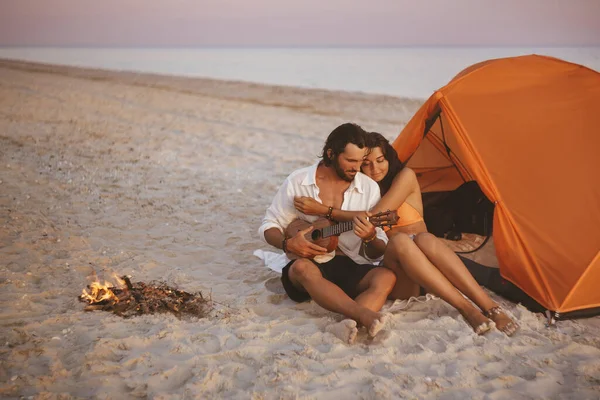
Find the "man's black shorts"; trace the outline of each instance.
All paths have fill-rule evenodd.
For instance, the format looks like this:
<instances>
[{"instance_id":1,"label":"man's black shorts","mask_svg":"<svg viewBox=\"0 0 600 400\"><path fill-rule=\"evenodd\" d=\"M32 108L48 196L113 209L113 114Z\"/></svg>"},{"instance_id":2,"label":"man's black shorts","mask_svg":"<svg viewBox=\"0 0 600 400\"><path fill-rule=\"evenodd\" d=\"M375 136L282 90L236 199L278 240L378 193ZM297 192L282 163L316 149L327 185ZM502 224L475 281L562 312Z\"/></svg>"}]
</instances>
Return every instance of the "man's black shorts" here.
<instances>
[{"instance_id":1,"label":"man's black shorts","mask_svg":"<svg viewBox=\"0 0 600 400\"><path fill-rule=\"evenodd\" d=\"M370 264L357 264L351 258L344 256L337 256L325 263L321 264L311 260L320 270L324 278L340 287L350 298L354 299L359 293L357 289L358 284L370 270L378 266ZM311 298L309 294L296 288L291 281L289 277L289 269L295 260L288 263L283 269L281 278L285 291L291 299L297 302L307 301Z\"/></svg>"}]
</instances>

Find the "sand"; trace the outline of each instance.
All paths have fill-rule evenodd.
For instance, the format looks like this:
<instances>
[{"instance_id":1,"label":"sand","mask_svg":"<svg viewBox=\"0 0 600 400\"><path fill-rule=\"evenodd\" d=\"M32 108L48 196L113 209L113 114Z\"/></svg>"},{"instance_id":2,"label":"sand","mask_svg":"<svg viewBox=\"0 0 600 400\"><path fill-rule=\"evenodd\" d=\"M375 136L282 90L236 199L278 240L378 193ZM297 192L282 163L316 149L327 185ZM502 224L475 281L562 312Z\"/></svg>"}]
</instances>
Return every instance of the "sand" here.
<instances>
[{"instance_id":1,"label":"sand","mask_svg":"<svg viewBox=\"0 0 600 400\"><path fill-rule=\"evenodd\" d=\"M327 134L339 124L350 120L393 139L419 106L422 100L219 81L111 72L0 61L0 397L5 398L63 399L74 398L120 399L137 398L170 399L319 399L342 398L379 399L600 399L600 318L560 322L557 327L546 327L544 317L496 297L520 323L521 331L511 339L496 331L477 337L457 312L437 298L386 304L385 309L392 314L390 325L372 339L361 329L354 345L345 344L326 329L342 319L312 303L296 304L285 296L277 275L252 254L255 249L272 250L258 238L257 227L276 190L289 171L313 163ZM206 319L179 319L171 315L149 315L125 319L107 312L85 312L77 298L93 271L108 278L113 271L140 281L162 280L183 290L211 295L215 307Z\"/></svg>"}]
</instances>

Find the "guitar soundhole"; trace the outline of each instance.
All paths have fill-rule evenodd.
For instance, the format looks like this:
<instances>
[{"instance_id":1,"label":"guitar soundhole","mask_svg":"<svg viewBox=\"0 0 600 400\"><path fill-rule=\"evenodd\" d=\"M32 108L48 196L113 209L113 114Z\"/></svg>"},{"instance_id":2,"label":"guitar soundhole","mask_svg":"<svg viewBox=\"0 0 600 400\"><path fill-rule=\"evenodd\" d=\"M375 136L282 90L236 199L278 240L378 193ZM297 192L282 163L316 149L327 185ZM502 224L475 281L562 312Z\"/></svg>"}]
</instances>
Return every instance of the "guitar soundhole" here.
<instances>
[{"instance_id":1,"label":"guitar soundhole","mask_svg":"<svg viewBox=\"0 0 600 400\"><path fill-rule=\"evenodd\" d=\"M313 241L319 240L321 238L321 234L320 230L316 229L311 233L311 237Z\"/></svg>"}]
</instances>

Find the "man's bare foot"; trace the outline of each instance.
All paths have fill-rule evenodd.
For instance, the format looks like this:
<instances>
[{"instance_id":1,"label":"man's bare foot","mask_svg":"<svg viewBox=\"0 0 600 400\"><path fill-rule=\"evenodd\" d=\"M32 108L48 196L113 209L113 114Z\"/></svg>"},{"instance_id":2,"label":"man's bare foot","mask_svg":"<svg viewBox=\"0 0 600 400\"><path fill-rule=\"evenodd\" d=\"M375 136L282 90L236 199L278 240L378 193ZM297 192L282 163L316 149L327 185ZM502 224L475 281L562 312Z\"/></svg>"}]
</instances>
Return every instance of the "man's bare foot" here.
<instances>
[{"instance_id":1,"label":"man's bare foot","mask_svg":"<svg viewBox=\"0 0 600 400\"><path fill-rule=\"evenodd\" d=\"M478 310L474 306L471 310L467 311L459 311L472 328L476 334L481 335L486 333L494 326L494 322L491 321Z\"/></svg>"},{"instance_id":2,"label":"man's bare foot","mask_svg":"<svg viewBox=\"0 0 600 400\"><path fill-rule=\"evenodd\" d=\"M500 306L495 306L484 313L486 317L490 318L495 324L497 329L504 333L508 336L512 336L518 329L519 325L508 316Z\"/></svg>"},{"instance_id":3,"label":"man's bare foot","mask_svg":"<svg viewBox=\"0 0 600 400\"><path fill-rule=\"evenodd\" d=\"M387 324L391 316L392 315L385 313L387 314L377 314L380 316L374 320L373 321L369 327L368 325L368 332L371 337L375 337Z\"/></svg>"},{"instance_id":4,"label":"man's bare foot","mask_svg":"<svg viewBox=\"0 0 600 400\"><path fill-rule=\"evenodd\" d=\"M391 314L383 314L375 312L365 308L361 315L359 317L359 323L364 326L365 326L370 336L372 337L376 336L378 332L382 330L385 326Z\"/></svg>"},{"instance_id":5,"label":"man's bare foot","mask_svg":"<svg viewBox=\"0 0 600 400\"><path fill-rule=\"evenodd\" d=\"M357 322L351 319L345 319L340 322L332 324L326 327L324 331L331 333L338 338L346 343L351 344L355 341L358 331L357 326Z\"/></svg>"}]
</instances>

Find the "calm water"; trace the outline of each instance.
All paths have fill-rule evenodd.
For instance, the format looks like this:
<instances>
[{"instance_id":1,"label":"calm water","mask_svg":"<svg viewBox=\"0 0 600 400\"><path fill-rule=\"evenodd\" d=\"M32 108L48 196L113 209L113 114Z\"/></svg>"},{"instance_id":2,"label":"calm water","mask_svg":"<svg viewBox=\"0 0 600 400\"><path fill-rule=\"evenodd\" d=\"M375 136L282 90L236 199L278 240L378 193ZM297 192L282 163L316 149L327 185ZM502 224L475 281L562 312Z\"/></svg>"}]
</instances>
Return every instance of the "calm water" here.
<instances>
[{"instance_id":1,"label":"calm water","mask_svg":"<svg viewBox=\"0 0 600 400\"><path fill-rule=\"evenodd\" d=\"M432 92L445 84L462 69L474 63L493 58L531 54L541 54L561 58L600 71L600 47L564 48L454 48L235 48L163 49L69 48L0 48L0 58L15 59L117 70L124 70L231 80L238 80L270 84L385 94L403 97L427 98Z\"/></svg>"}]
</instances>

